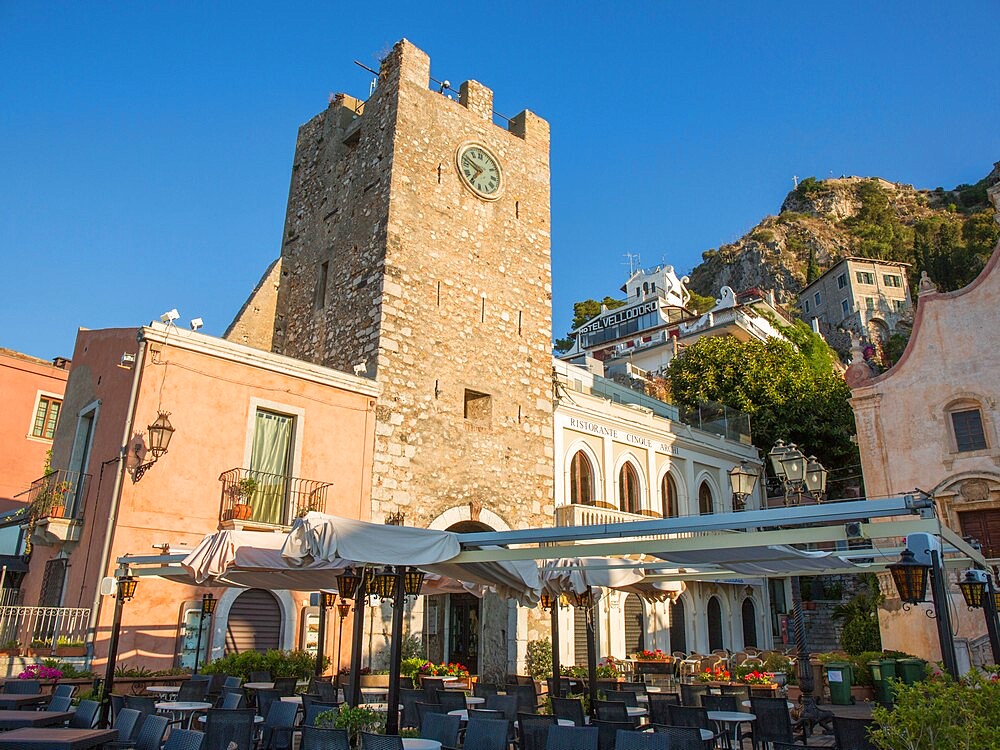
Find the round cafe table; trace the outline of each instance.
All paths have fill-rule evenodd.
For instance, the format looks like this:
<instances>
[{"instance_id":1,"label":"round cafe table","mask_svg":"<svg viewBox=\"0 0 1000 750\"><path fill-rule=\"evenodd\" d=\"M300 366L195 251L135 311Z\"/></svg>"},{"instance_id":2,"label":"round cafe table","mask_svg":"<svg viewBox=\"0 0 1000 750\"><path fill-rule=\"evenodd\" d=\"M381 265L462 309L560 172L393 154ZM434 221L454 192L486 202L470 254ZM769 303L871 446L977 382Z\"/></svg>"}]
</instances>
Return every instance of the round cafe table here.
<instances>
[{"instance_id":1,"label":"round cafe table","mask_svg":"<svg viewBox=\"0 0 1000 750\"><path fill-rule=\"evenodd\" d=\"M242 687L252 690L273 689L275 684L272 680L272 682L248 682L243 684Z\"/></svg>"},{"instance_id":2,"label":"round cafe table","mask_svg":"<svg viewBox=\"0 0 1000 750\"><path fill-rule=\"evenodd\" d=\"M707 717L711 720L719 724L725 724L728 732L728 725L732 725L732 731L733 739L738 741L738 733L739 724L745 722L752 722L756 720L756 715L752 713L742 712L716 711L711 710L707 712Z\"/></svg>"},{"instance_id":3,"label":"round cafe table","mask_svg":"<svg viewBox=\"0 0 1000 750\"><path fill-rule=\"evenodd\" d=\"M160 685L150 685L145 688L145 691L150 693L170 696L175 695L180 691L180 686Z\"/></svg>"},{"instance_id":4,"label":"round cafe table","mask_svg":"<svg viewBox=\"0 0 1000 750\"><path fill-rule=\"evenodd\" d=\"M487 700L483 697L473 696L466 696L465 700L468 706L475 706L484 704Z\"/></svg>"},{"instance_id":5,"label":"round cafe table","mask_svg":"<svg viewBox=\"0 0 1000 750\"><path fill-rule=\"evenodd\" d=\"M749 700L745 701L741 701L741 705L746 708L750 708L752 704ZM794 707L794 703L786 701L787 707L789 711Z\"/></svg>"},{"instance_id":6,"label":"round cafe table","mask_svg":"<svg viewBox=\"0 0 1000 750\"><path fill-rule=\"evenodd\" d=\"M638 707L626 707L626 712L630 718L645 716L648 714L648 710L644 708Z\"/></svg>"},{"instance_id":7,"label":"round cafe table","mask_svg":"<svg viewBox=\"0 0 1000 750\"><path fill-rule=\"evenodd\" d=\"M405 750L441 750L442 742L424 738L408 738L402 738L402 745Z\"/></svg>"},{"instance_id":8,"label":"round cafe table","mask_svg":"<svg viewBox=\"0 0 1000 750\"><path fill-rule=\"evenodd\" d=\"M188 729L190 728L191 720L194 713L200 711L206 711L212 708L213 704L208 702L188 702L167 701L155 703L155 707L158 712L167 713L183 718L186 713Z\"/></svg>"}]
</instances>

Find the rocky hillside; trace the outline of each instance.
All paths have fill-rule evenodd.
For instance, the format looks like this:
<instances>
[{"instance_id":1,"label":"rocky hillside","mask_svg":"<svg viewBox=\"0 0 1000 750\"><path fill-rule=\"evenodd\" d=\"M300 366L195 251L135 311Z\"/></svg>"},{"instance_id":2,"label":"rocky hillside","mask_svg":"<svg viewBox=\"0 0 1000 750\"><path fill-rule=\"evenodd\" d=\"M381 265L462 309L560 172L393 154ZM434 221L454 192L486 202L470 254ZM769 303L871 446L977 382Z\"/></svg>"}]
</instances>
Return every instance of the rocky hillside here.
<instances>
[{"instance_id":1,"label":"rocky hillside","mask_svg":"<svg viewBox=\"0 0 1000 750\"><path fill-rule=\"evenodd\" d=\"M1000 181L1000 161L988 175L974 185L961 185L952 190L923 190L878 178L845 177L825 180L806 179L784 198L779 215L767 217L738 241L703 253L703 262L692 271L690 287L700 294L716 296L724 284L739 292L749 288L773 289L781 302L793 304L800 289L847 254L912 263L911 283L926 269L941 289L959 288L976 276L995 245L998 232L986 194L987 188Z\"/></svg>"}]
</instances>

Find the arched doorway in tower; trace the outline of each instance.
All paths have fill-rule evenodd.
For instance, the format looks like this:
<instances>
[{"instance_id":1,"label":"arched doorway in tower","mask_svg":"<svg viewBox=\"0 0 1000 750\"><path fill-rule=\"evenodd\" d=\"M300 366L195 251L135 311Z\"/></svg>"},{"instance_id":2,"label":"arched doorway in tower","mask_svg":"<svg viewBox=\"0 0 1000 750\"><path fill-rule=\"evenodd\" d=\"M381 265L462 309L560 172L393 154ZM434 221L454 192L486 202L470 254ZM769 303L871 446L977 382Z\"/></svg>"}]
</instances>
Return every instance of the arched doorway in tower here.
<instances>
[{"instance_id":1,"label":"arched doorway in tower","mask_svg":"<svg viewBox=\"0 0 1000 750\"><path fill-rule=\"evenodd\" d=\"M225 634L225 653L240 653L254 650L263 652L272 649L279 649L281 644L282 613L280 604L273 594L267 590L253 588L242 592L234 601L228 612Z\"/></svg>"},{"instance_id":2,"label":"arched doorway in tower","mask_svg":"<svg viewBox=\"0 0 1000 750\"><path fill-rule=\"evenodd\" d=\"M447 596L445 641L444 648L446 662L457 662L467 667L471 674L480 674L482 662L483 640L492 640L488 634L497 628L483 628L492 611L494 619L498 617L497 606L505 604L495 594L487 593L482 600L471 594L451 594ZM462 521L451 526L446 530L457 533L470 533L495 531L490 526L476 521ZM504 605L502 623L497 623L498 627L506 632L506 609Z\"/></svg>"},{"instance_id":3,"label":"arched doorway in tower","mask_svg":"<svg viewBox=\"0 0 1000 750\"><path fill-rule=\"evenodd\" d=\"M645 627L642 603L635 594L629 594L626 598L624 604L625 632L625 651L627 657L637 652L645 649Z\"/></svg>"}]
</instances>

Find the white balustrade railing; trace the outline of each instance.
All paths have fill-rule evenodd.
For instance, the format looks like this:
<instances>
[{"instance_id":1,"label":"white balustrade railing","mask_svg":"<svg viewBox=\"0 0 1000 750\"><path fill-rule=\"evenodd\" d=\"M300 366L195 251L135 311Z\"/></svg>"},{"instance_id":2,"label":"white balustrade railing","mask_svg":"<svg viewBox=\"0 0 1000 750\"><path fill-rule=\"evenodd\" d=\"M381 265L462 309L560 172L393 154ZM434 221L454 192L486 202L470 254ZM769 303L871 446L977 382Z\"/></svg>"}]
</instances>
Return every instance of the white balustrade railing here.
<instances>
[{"instance_id":1,"label":"white balustrade railing","mask_svg":"<svg viewBox=\"0 0 1000 750\"><path fill-rule=\"evenodd\" d=\"M54 653L57 644L60 638L71 641L84 641L86 637L91 608L10 606L1 606L0 611L0 643L8 643L15 642L24 648L35 644L34 648L41 651L50 650Z\"/></svg>"}]
</instances>

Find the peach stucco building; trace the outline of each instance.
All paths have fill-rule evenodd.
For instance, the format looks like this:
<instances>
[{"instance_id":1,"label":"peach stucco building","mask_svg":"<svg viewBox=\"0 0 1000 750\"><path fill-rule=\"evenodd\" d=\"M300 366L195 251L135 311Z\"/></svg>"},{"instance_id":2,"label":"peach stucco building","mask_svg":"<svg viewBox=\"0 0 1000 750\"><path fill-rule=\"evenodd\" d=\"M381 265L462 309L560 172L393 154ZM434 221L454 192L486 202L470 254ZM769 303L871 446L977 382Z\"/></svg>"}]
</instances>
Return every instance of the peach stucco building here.
<instances>
[{"instance_id":1,"label":"peach stucco building","mask_svg":"<svg viewBox=\"0 0 1000 750\"><path fill-rule=\"evenodd\" d=\"M962 289L946 293L938 292L929 278L922 280L911 339L901 359L890 370L873 378L865 363L855 361L848 370L866 490L870 498L902 494L918 488L934 497L940 518L958 532L981 543L985 557L1000 561L1000 355L1000 245L976 280ZM883 645L939 659L936 632L920 611L905 612L890 598L881 616ZM969 612L954 585L952 613L957 613L958 639L968 641L974 662L984 650L985 625L981 610ZM1000 196L1000 187L990 191L995 202Z\"/></svg>"},{"instance_id":2,"label":"peach stucco building","mask_svg":"<svg viewBox=\"0 0 1000 750\"><path fill-rule=\"evenodd\" d=\"M99 593L101 578L115 574L116 559L124 554L155 554L154 547L191 548L206 534L225 527L283 531L299 512L310 508L359 519L369 517L375 403L380 388L370 380L171 326L152 324L144 328L79 331L61 419L54 440L52 466L67 478L64 508L36 521L30 533L34 546L22 590L25 603L80 609L89 626L79 632L93 642L94 666L99 668L106 649L115 600ZM200 589L160 578L142 578L135 600L125 606L118 661L155 668L193 665ZM203 632L203 657L208 639L213 657L234 649L315 647L315 627L309 627L308 593L249 589L214 590L220 600L211 634ZM151 465L148 429L163 411L174 430L167 452Z\"/></svg>"},{"instance_id":3,"label":"peach stucco building","mask_svg":"<svg viewBox=\"0 0 1000 750\"><path fill-rule=\"evenodd\" d=\"M0 348L0 458L0 513L23 505L26 499L23 494L30 486L31 482L42 475L47 451L51 448L55 429L58 422L66 381L69 374L69 360L58 358L52 362L10 350Z\"/></svg>"}]
</instances>

